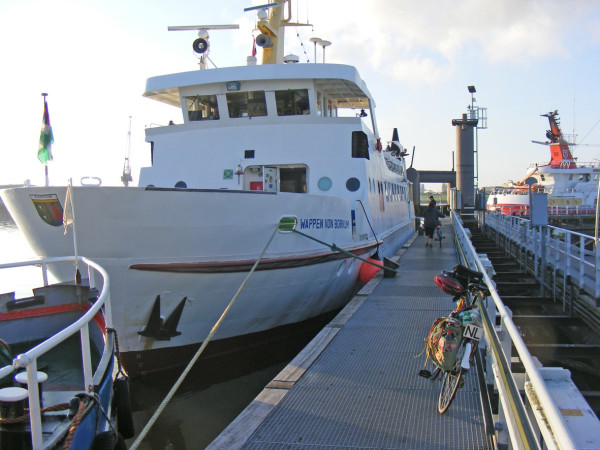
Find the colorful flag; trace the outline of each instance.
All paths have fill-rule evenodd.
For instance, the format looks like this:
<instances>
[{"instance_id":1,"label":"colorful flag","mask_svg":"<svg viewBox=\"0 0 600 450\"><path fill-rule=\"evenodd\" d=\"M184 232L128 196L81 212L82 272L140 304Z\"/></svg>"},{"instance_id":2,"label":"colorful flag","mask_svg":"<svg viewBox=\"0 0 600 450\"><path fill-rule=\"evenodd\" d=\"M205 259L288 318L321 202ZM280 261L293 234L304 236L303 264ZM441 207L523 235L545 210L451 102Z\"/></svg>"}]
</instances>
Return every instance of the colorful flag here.
<instances>
[{"instance_id":1,"label":"colorful flag","mask_svg":"<svg viewBox=\"0 0 600 450\"><path fill-rule=\"evenodd\" d=\"M42 163L47 164L47 162L53 159L51 151L51 146L54 141L53 136L52 130L49 117L48 108L45 96L44 98L44 110L43 121L40 138L38 152L38 158Z\"/></svg>"},{"instance_id":2,"label":"colorful flag","mask_svg":"<svg viewBox=\"0 0 600 450\"><path fill-rule=\"evenodd\" d=\"M257 51L256 48L256 43L255 38L253 38L252 55L252 56L256 56Z\"/></svg>"}]
</instances>

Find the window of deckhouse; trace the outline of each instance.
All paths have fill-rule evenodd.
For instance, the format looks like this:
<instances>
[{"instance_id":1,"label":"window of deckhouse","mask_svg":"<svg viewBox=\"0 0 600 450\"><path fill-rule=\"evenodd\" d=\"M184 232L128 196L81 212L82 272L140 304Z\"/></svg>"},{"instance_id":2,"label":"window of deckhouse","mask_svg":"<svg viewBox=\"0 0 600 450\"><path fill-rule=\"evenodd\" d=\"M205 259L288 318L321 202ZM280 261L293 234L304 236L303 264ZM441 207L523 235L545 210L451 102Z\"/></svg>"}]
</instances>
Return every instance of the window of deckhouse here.
<instances>
[{"instance_id":1,"label":"window of deckhouse","mask_svg":"<svg viewBox=\"0 0 600 450\"><path fill-rule=\"evenodd\" d=\"M308 115L310 112L308 94L308 89L290 89L288 90L275 91L275 96L278 116L299 115Z\"/></svg>"},{"instance_id":2,"label":"window of deckhouse","mask_svg":"<svg viewBox=\"0 0 600 450\"><path fill-rule=\"evenodd\" d=\"M192 96L185 97L188 114L188 118L190 121L211 120L219 119L219 113L216 95L198 95Z\"/></svg>"},{"instance_id":3,"label":"window of deckhouse","mask_svg":"<svg viewBox=\"0 0 600 450\"><path fill-rule=\"evenodd\" d=\"M267 114L265 95L265 91L249 91L245 92L232 92L226 94L228 109L230 118L249 117L266 116Z\"/></svg>"}]
</instances>

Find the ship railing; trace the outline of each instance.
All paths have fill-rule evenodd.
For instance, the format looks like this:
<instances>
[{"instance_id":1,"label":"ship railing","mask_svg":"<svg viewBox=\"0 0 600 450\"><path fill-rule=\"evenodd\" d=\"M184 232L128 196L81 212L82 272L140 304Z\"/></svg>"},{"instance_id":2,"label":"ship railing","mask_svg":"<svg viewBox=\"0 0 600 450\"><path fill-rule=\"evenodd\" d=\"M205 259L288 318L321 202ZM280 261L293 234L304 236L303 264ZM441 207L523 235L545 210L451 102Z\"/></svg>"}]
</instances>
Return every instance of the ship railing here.
<instances>
[{"instance_id":1,"label":"ship railing","mask_svg":"<svg viewBox=\"0 0 600 450\"><path fill-rule=\"evenodd\" d=\"M548 205L548 213L550 216L573 215L579 215L594 216L596 211L595 212L595 208L577 206L561 205L562 206L554 205Z\"/></svg>"},{"instance_id":2,"label":"ship railing","mask_svg":"<svg viewBox=\"0 0 600 450\"><path fill-rule=\"evenodd\" d=\"M85 392L92 393L94 388L91 351L89 333L89 324L97 313L104 307L104 318L107 329L113 328L109 290L110 286L109 277L105 270L98 264L84 257L67 256L61 257L47 258L0 264L0 269L7 269L31 266L41 266L44 287L48 285L48 279L47 268L49 264L65 263L69 262L86 265L90 289L98 287L95 276L99 275L102 279L102 289L96 301L78 320L28 351L14 357L12 366L7 366L0 368L0 379L11 374L16 369L26 368L27 374L29 409L32 443L34 449L43 448L41 417L41 411L37 378L37 360L43 355L76 333L80 334Z\"/></svg>"},{"instance_id":3,"label":"ship railing","mask_svg":"<svg viewBox=\"0 0 600 450\"><path fill-rule=\"evenodd\" d=\"M498 445L514 448L548 448L573 449L577 448L574 438L563 415L543 377L538 363L530 353L524 342L519 330L512 320L512 313L504 304L495 288L495 283L490 279L493 274L493 267L476 253L470 239L470 233L464 228L459 214L453 211L452 219L455 230L460 263L484 274L484 280L490 291L490 296L485 304L478 300L479 309L482 315L485 334L484 360L478 364L483 370L484 379L480 384L483 396L488 392L487 387L493 385L498 394L498 415L495 423L489 410L484 414L487 432L496 433ZM516 377L512 372L512 350L513 346L525 370L525 374ZM520 395L524 389L527 395Z\"/></svg>"},{"instance_id":4,"label":"ship railing","mask_svg":"<svg viewBox=\"0 0 600 450\"><path fill-rule=\"evenodd\" d=\"M554 299L558 298L557 285L562 285L563 308L566 308L566 289L569 284L573 285L596 299L600 299L600 249L593 236L553 226L531 226L530 221L525 218L494 213L487 213L485 217L485 225L495 230L497 240L501 236L518 248L518 255L519 263L523 268L527 268L528 260L532 261L532 273L541 284L543 290L547 284L551 286Z\"/></svg>"},{"instance_id":5,"label":"ship railing","mask_svg":"<svg viewBox=\"0 0 600 450\"><path fill-rule=\"evenodd\" d=\"M583 168L587 167L592 168L600 168L600 161L594 161L584 162L574 161L576 164L578 168ZM530 164L528 168L535 168L540 167L549 166L548 160L544 162L534 163Z\"/></svg>"}]
</instances>

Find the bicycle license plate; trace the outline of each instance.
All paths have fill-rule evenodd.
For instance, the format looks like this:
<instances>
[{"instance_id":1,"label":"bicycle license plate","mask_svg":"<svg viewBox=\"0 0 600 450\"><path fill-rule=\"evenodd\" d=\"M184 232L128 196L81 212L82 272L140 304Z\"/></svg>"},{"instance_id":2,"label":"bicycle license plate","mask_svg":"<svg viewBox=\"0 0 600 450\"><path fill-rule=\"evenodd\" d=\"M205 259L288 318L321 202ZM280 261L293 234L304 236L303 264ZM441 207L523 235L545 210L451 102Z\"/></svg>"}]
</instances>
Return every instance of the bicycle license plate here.
<instances>
[{"instance_id":1,"label":"bicycle license plate","mask_svg":"<svg viewBox=\"0 0 600 450\"><path fill-rule=\"evenodd\" d=\"M463 338L467 338L478 341L483 337L484 333L484 332L483 328L471 324L467 324L463 333Z\"/></svg>"}]
</instances>

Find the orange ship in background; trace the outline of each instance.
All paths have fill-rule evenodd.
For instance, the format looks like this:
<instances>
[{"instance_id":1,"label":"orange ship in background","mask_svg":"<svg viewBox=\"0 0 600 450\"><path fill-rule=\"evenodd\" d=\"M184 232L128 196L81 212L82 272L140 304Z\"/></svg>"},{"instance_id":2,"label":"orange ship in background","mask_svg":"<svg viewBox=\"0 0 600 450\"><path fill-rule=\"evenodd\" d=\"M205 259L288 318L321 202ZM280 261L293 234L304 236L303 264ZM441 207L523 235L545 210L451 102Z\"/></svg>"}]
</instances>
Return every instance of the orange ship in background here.
<instances>
[{"instance_id":1,"label":"orange ship in background","mask_svg":"<svg viewBox=\"0 0 600 450\"><path fill-rule=\"evenodd\" d=\"M534 193L548 193L548 215L595 215L600 171L600 162L594 162L578 163L571 151L570 145L565 138L560 128L558 111L541 115L549 119L550 129L546 132L547 142L532 141L549 147L551 159L549 163L537 163L532 165L523 179L515 183L510 182L501 187L494 188L487 199L487 210L499 212L503 214L525 216L529 214L529 190Z\"/></svg>"}]
</instances>

